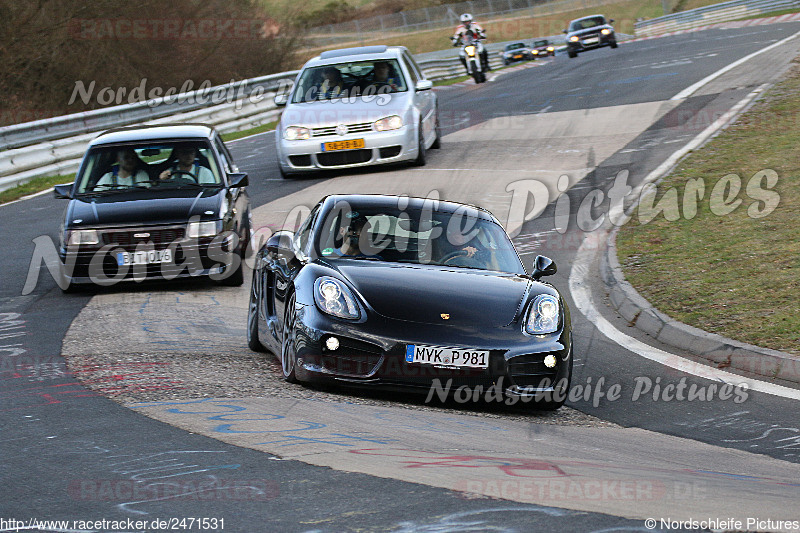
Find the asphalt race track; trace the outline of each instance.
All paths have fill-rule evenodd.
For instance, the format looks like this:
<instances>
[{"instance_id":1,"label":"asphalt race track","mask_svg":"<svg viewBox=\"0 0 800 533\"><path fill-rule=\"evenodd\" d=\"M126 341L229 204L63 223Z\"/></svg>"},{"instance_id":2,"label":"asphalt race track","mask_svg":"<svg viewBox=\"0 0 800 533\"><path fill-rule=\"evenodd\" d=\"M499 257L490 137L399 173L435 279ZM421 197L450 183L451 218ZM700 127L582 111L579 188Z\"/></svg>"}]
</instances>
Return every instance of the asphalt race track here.
<instances>
[{"instance_id":1,"label":"asphalt race track","mask_svg":"<svg viewBox=\"0 0 800 533\"><path fill-rule=\"evenodd\" d=\"M635 389L646 378L663 386L683 382L709 391L720 383L662 366L620 346L580 312L569 289L580 283L600 316L626 335L675 354L634 329L607 306L591 245L604 234L588 227L610 209L606 198L587 214L578 208L587 196L608 191L622 170L632 188L720 116L781 74L800 50L800 39L790 40L703 85L686 97L673 98L724 66L799 32L799 23L724 29L635 42L508 70L489 83L438 89L444 137L442 150L431 150L424 168L397 167L287 181L276 175L273 132L229 144L241 169L249 173L255 225L273 231L328 193L369 192L430 196L482 205L506 223L528 267L537 253L553 257L560 269L552 281L570 302L577 355L573 384L596 392L598 383L621 385L618 401L589 394L570 400L562 413L545 414L488 408L425 408L401 398L377 395L350 402L346 393L315 400L301 386L273 385L274 375L258 393L204 397L183 386L170 391L170 368L194 359L198 382L225 370L211 360L216 352L251 357L245 342L247 288L227 289L204 283L126 285L93 293L63 295L45 268L29 279L36 242L57 241L64 204L47 194L0 207L0 276L0 421L2 446L0 520L141 520L200 518L225 520L218 531L648 531L644 518L685 520L728 517L797 520L800 497L800 430L795 399L748 390L744 402L710 393L705 401L669 401ZM163 385L159 401L108 400L127 375L154 369ZM120 383L81 383L87 375L67 368L63 354L72 360L88 353L108 368L137 357L146 363L113 371ZM543 186L553 201L561 192L569 198L570 221L556 222L555 204L533 206L526 192ZM73 524L39 527L43 531L111 531L111 525ZM120 531L156 531L154 525L125 525ZM14 528L0 521L0 532Z\"/></svg>"}]
</instances>

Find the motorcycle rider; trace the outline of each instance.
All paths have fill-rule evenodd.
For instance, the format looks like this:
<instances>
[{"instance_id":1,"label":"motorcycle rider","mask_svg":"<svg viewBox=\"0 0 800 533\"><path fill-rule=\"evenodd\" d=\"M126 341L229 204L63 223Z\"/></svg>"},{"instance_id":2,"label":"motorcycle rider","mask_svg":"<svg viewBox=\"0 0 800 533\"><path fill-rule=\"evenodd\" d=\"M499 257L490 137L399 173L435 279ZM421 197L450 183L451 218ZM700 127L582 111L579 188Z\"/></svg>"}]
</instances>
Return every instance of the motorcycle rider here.
<instances>
[{"instance_id":1,"label":"motorcycle rider","mask_svg":"<svg viewBox=\"0 0 800 533\"><path fill-rule=\"evenodd\" d=\"M471 33L477 38L486 39L485 31L481 26L473 21L472 15L468 13L464 13L460 17L461 24L457 27L455 33L451 39L454 46L460 45L465 35ZM484 72L491 70L488 60L488 52L484 46L481 56L481 61ZM465 56L461 55L460 59L468 73Z\"/></svg>"}]
</instances>

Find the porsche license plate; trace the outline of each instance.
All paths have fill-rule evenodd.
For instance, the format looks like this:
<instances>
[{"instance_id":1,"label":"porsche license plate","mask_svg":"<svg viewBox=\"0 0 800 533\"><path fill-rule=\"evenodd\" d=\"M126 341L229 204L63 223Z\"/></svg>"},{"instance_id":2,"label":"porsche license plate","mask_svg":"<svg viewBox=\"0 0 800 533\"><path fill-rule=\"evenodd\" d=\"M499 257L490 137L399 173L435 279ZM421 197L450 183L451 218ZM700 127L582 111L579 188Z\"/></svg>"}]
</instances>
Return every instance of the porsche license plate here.
<instances>
[{"instance_id":1,"label":"porsche license plate","mask_svg":"<svg viewBox=\"0 0 800 533\"><path fill-rule=\"evenodd\" d=\"M413 363L462 367L479 368L487 368L489 360L489 351L485 350L479 350L432 346L407 344L406 353L406 362Z\"/></svg>"},{"instance_id":2,"label":"porsche license plate","mask_svg":"<svg viewBox=\"0 0 800 533\"><path fill-rule=\"evenodd\" d=\"M119 266L127 265L148 264L168 263L172 261L172 252L169 248L165 250L159 250L139 251L131 253L127 252L117 252L117 262Z\"/></svg>"},{"instance_id":3,"label":"porsche license plate","mask_svg":"<svg viewBox=\"0 0 800 533\"><path fill-rule=\"evenodd\" d=\"M331 151L344 150L361 149L365 147L365 143L364 139L354 139L352 140L335 141L322 143L321 148L323 152Z\"/></svg>"}]
</instances>

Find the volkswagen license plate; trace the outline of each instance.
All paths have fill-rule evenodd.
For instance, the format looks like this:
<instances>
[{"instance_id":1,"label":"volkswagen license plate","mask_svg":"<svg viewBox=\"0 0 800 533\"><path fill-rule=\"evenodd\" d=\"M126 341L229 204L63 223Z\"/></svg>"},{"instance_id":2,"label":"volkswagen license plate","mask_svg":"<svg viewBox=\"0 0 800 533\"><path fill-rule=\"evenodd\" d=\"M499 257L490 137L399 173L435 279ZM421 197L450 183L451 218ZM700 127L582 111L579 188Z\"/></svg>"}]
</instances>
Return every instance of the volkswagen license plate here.
<instances>
[{"instance_id":1,"label":"volkswagen license plate","mask_svg":"<svg viewBox=\"0 0 800 533\"><path fill-rule=\"evenodd\" d=\"M324 152L331 151L344 150L361 149L365 147L365 142L363 138L359 139L347 140L339 141L335 141L322 143L321 150Z\"/></svg>"},{"instance_id":2,"label":"volkswagen license plate","mask_svg":"<svg viewBox=\"0 0 800 533\"><path fill-rule=\"evenodd\" d=\"M479 368L487 368L489 360L489 350L483 350L467 349L421 345L412 345L407 345L406 352L406 362L414 363L462 367Z\"/></svg>"}]
</instances>

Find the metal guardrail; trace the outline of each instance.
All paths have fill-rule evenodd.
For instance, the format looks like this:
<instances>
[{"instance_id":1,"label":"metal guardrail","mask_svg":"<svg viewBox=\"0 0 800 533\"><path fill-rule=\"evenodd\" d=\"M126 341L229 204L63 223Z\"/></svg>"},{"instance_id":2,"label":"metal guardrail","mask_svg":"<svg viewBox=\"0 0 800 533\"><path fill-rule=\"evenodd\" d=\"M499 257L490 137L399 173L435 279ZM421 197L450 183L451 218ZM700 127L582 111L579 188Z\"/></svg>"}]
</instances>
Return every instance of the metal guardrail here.
<instances>
[{"instance_id":1,"label":"metal guardrail","mask_svg":"<svg viewBox=\"0 0 800 533\"><path fill-rule=\"evenodd\" d=\"M66 137L90 131L99 131L155 119L208 107L208 102L217 91L233 91L237 98L249 96L256 90L265 91L274 90L284 80L293 80L299 71L290 71L281 73L244 80L230 84L178 94L165 98L158 98L142 102L111 107L8 126L0 127L0 149L11 149L31 144L31 141L42 142Z\"/></svg>"},{"instance_id":2,"label":"metal guardrail","mask_svg":"<svg viewBox=\"0 0 800 533\"><path fill-rule=\"evenodd\" d=\"M647 37L671 32L691 29L711 24L756 16L771 12L794 9L800 10L800 0L732 0L730 1L672 14L640 22L635 22L635 32L637 37Z\"/></svg>"},{"instance_id":3,"label":"metal guardrail","mask_svg":"<svg viewBox=\"0 0 800 533\"><path fill-rule=\"evenodd\" d=\"M88 112L41 120L0 128L0 143L10 138L17 147L0 151L0 192L38 177L72 173L76 171L88 143L101 132L114 127L146 123L157 124L180 122L200 122L214 125L222 133L245 130L274 121L282 111L272 103L272 97L282 81L294 80L299 71L291 71L239 82L247 96L215 105L197 102L198 91L176 95L173 99L185 102L153 106L147 102L122 105ZM427 78L435 81L463 75L463 68L457 56L452 58L423 60L419 62ZM493 69L501 65L498 57L489 55ZM258 100L249 98L258 87L262 87ZM205 94L213 94L216 88L210 88Z\"/></svg>"}]
</instances>

